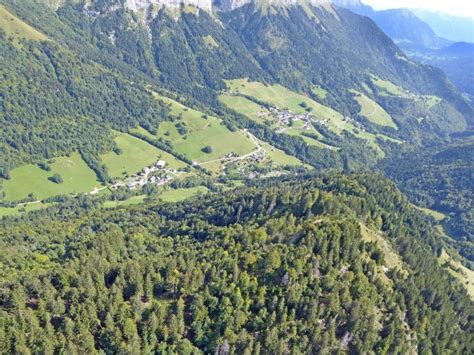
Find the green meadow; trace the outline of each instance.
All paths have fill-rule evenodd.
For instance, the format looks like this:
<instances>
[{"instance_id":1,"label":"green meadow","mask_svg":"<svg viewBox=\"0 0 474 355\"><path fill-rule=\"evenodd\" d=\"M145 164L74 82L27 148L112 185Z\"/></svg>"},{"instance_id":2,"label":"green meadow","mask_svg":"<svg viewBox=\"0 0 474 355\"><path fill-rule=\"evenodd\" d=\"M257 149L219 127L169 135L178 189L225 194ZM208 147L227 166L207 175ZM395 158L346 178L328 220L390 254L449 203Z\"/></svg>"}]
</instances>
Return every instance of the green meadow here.
<instances>
[{"instance_id":1,"label":"green meadow","mask_svg":"<svg viewBox=\"0 0 474 355\"><path fill-rule=\"evenodd\" d=\"M206 162L222 158L227 154L233 152L241 156L252 152L256 147L246 134L239 131L232 132L217 118L187 107L169 98L159 97L170 106L172 115L176 117L175 121L165 121L160 124L157 136L172 142L175 151L188 157L189 159L200 162ZM208 146L212 148L210 152L204 152L203 149Z\"/></svg>"},{"instance_id":2,"label":"green meadow","mask_svg":"<svg viewBox=\"0 0 474 355\"><path fill-rule=\"evenodd\" d=\"M382 91L381 95L387 95L408 98L410 97L407 91L391 82L386 80L384 80L374 75L371 75L371 79L375 86L376 85L379 89L383 90Z\"/></svg>"},{"instance_id":3,"label":"green meadow","mask_svg":"<svg viewBox=\"0 0 474 355\"><path fill-rule=\"evenodd\" d=\"M274 164L282 166L288 165L293 166L302 166L303 164L299 159L288 154L283 151L272 146L267 143L261 143L262 147L266 152L267 156Z\"/></svg>"},{"instance_id":4,"label":"green meadow","mask_svg":"<svg viewBox=\"0 0 474 355\"><path fill-rule=\"evenodd\" d=\"M209 191L206 187L200 186L190 188L186 188L171 190L166 190L160 195L160 199L165 202L179 202L198 195L201 194L205 194Z\"/></svg>"},{"instance_id":5,"label":"green meadow","mask_svg":"<svg viewBox=\"0 0 474 355\"><path fill-rule=\"evenodd\" d=\"M143 203L145 199L148 196L144 195L139 195L141 196L134 196L128 199L121 201L116 200L112 201L108 201L104 202L103 207L107 209L119 207L126 206L134 205Z\"/></svg>"},{"instance_id":6,"label":"green meadow","mask_svg":"<svg viewBox=\"0 0 474 355\"><path fill-rule=\"evenodd\" d=\"M370 121L376 124L393 128L398 129L397 125L395 123L390 115L377 103L365 95L359 92L354 90L349 90L354 94L354 98L359 104L361 108L360 115L366 117Z\"/></svg>"},{"instance_id":7,"label":"green meadow","mask_svg":"<svg viewBox=\"0 0 474 355\"><path fill-rule=\"evenodd\" d=\"M173 156L168 153L161 150L140 139L125 133L117 133L115 140L116 144L122 150L121 154L117 154L114 152L109 152L101 156L102 161L107 167L110 176L117 178L122 178L136 173L140 171L145 167L153 164L158 160L165 160L168 167L176 169L186 166L186 164L178 160Z\"/></svg>"},{"instance_id":8,"label":"green meadow","mask_svg":"<svg viewBox=\"0 0 474 355\"><path fill-rule=\"evenodd\" d=\"M11 216L19 216L25 213L46 208L52 205L51 203L43 203L40 202L36 203L13 207L0 207L0 217Z\"/></svg>"},{"instance_id":9,"label":"green meadow","mask_svg":"<svg viewBox=\"0 0 474 355\"><path fill-rule=\"evenodd\" d=\"M11 201L20 200L26 198L32 192L37 199L43 199L54 196L64 194L73 194L90 192L102 185L97 180L95 173L87 166L78 153L74 153L69 157L59 157L54 159L50 166L52 171L45 171L41 169L36 165L30 164L19 167L11 171L11 180L3 180L3 190L5 193L5 199ZM54 174L58 174L62 177L63 182L58 184L47 179Z\"/></svg>"},{"instance_id":10,"label":"green meadow","mask_svg":"<svg viewBox=\"0 0 474 355\"><path fill-rule=\"evenodd\" d=\"M14 41L15 45L19 45L19 41L22 39L34 40L39 41L44 41L48 40L47 36L35 29L12 14L4 7L0 4L0 27L5 33L7 37L11 37Z\"/></svg>"}]
</instances>

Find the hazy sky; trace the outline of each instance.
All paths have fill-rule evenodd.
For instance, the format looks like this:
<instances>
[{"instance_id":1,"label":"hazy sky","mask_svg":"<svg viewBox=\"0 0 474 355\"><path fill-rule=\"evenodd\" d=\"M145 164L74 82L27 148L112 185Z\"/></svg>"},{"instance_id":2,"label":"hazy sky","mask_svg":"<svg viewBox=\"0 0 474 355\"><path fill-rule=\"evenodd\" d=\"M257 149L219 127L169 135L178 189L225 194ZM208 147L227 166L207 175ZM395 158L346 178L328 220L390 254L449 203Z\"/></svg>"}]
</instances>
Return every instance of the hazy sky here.
<instances>
[{"instance_id":1,"label":"hazy sky","mask_svg":"<svg viewBox=\"0 0 474 355\"><path fill-rule=\"evenodd\" d=\"M362 2L375 8L376 9L383 9L407 7L408 8L424 8L437 11L441 11L448 14L474 18L474 0L362 0Z\"/></svg>"}]
</instances>

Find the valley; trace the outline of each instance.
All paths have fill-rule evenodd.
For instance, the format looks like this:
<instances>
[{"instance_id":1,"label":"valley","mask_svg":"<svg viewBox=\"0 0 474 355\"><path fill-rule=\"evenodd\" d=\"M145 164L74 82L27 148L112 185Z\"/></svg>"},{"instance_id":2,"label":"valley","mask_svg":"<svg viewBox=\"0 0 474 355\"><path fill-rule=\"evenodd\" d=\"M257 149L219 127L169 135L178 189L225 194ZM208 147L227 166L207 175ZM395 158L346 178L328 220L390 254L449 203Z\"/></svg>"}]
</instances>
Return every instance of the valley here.
<instances>
[{"instance_id":1,"label":"valley","mask_svg":"<svg viewBox=\"0 0 474 355\"><path fill-rule=\"evenodd\" d=\"M474 281L473 146L474 108L470 100L441 70L422 64L404 51L417 45L442 46L446 44L408 10L376 11L356 0L313 1L293 0L180 0L0 0L0 259L0 354L445 354L468 354L474 346ZM465 51L465 46L453 46L449 52Z\"/></svg>"}]
</instances>

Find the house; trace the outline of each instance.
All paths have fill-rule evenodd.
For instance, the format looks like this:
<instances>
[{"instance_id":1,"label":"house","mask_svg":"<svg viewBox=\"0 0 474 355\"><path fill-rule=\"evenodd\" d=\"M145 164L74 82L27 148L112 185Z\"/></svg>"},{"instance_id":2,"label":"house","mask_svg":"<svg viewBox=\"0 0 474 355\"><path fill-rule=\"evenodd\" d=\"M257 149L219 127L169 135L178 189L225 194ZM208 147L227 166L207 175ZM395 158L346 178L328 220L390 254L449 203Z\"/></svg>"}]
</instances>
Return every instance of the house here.
<instances>
[{"instance_id":1,"label":"house","mask_svg":"<svg viewBox=\"0 0 474 355\"><path fill-rule=\"evenodd\" d=\"M160 160L154 165L158 168L161 169L165 168L166 164L166 162L162 160Z\"/></svg>"}]
</instances>

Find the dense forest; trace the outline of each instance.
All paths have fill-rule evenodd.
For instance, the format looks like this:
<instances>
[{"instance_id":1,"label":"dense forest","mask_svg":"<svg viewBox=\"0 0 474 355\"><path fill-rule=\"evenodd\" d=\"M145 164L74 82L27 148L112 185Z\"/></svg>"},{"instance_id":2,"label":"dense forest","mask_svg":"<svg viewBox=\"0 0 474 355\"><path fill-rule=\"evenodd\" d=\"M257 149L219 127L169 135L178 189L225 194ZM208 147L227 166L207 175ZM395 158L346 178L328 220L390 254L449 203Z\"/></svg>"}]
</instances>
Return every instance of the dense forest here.
<instances>
[{"instance_id":1,"label":"dense forest","mask_svg":"<svg viewBox=\"0 0 474 355\"><path fill-rule=\"evenodd\" d=\"M345 351L386 353L431 352L467 353L474 347L472 303L461 286L438 265L437 258L442 246L437 234L423 214L412 208L392 183L373 175L340 175L263 181L246 188L205 196L177 204L162 204L112 210L97 209L89 198L82 198L62 206L36 212L19 219L6 219L1 222L0 291L0 353L48 352L85 353L155 353L304 353Z\"/></svg>"},{"instance_id":2,"label":"dense forest","mask_svg":"<svg viewBox=\"0 0 474 355\"><path fill-rule=\"evenodd\" d=\"M425 150L415 153L409 152L385 161L383 168L388 176L399 185L402 191L406 193L415 204L443 212L447 217L444 223L450 235L454 236L458 241L459 248L464 256L472 261L474 260L474 155L474 141L471 135L467 137L460 137L448 145L440 147L433 146L431 150Z\"/></svg>"}]
</instances>

